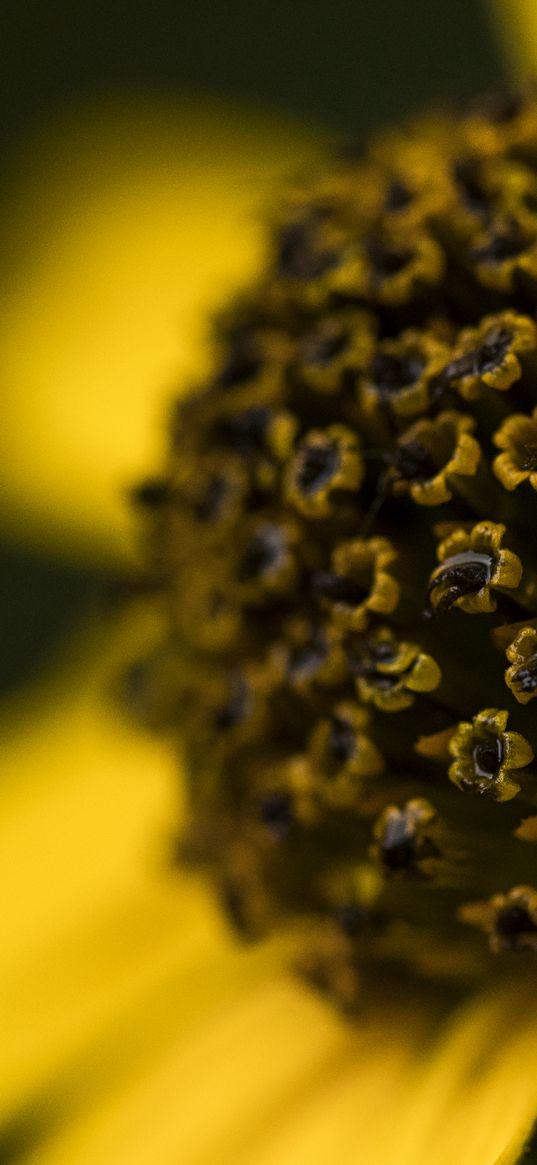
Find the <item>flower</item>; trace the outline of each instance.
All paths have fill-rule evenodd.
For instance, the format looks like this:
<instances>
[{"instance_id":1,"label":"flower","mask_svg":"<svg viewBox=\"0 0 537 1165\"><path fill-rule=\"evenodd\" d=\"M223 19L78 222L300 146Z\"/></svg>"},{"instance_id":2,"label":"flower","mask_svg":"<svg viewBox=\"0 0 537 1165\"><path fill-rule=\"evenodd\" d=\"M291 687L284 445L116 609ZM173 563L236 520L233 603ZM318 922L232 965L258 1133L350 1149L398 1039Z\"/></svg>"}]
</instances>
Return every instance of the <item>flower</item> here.
<instances>
[{"instance_id":1,"label":"flower","mask_svg":"<svg viewBox=\"0 0 537 1165\"><path fill-rule=\"evenodd\" d=\"M297 446L287 465L284 487L291 505L305 516L324 517L329 515L333 510L332 494L336 491L356 492L362 483L364 471L356 435L343 425L331 425L325 430L313 430L307 433Z\"/></svg>"},{"instance_id":2,"label":"flower","mask_svg":"<svg viewBox=\"0 0 537 1165\"><path fill-rule=\"evenodd\" d=\"M502 451L495 459L493 465L494 472L505 488L511 491L524 481L529 481L532 488L537 489L537 471L534 467L537 463L537 407L530 416L523 414L512 415L504 421L493 437L495 445Z\"/></svg>"},{"instance_id":3,"label":"flower","mask_svg":"<svg viewBox=\"0 0 537 1165\"><path fill-rule=\"evenodd\" d=\"M506 730L509 712L488 708L478 713L472 723L460 723L451 740L449 746L450 753L455 759L449 770L449 777L460 789L490 796L499 801L511 800L520 790L520 786L515 779L519 774L520 769L530 764L534 756L532 748L521 734Z\"/></svg>"},{"instance_id":4,"label":"flower","mask_svg":"<svg viewBox=\"0 0 537 1165\"><path fill-rule=\"evenodd\" d=\"M537 333L534 322L528 317L508 310L496 315L485 317L477 327L465 329L461 332L449 362L443 371L443 380L456 389L465 400L477 399L486 387L506 392L522 375L524 362L528 353L534 353L537 345Z\"/></svg>"},{"instance_id":5,"label":"flower","mask_svg":"<svg viewBox=\"0 0 537 1165\"><path fill-rule=\"evenodd\" d=\"M334 622L345 629L360 631L368 625L372 613L389 614L396 609L399 597L399 585L389 570L397 556L389 540L381 537L366 539L357 539L339 544L332 554L331 564L332 570L314 575L313 586L323 605L330 611Z\"/></svg>"},{"instance_id":6,"label":"flower","mask_svg":"<svg viewBox=\"0 0 537 1165\"><path fill-rule=\"evenodd\" d=\"M380 342L364 374L359 381L359 397L364 416L364 424L368 423L368 417L387 410L398 418L411 418L427 411L435 382L447 358L447 348L433 335L414 329L405 331L395 339L387 339Z\"/></svg>"},{"instance_id":7,"label":"flower","mask_svg":"<svg viewBox=\"0 0 537 1165\"><path fill-rule=\"evenodd\" d=\"M416 644L399 640L391 628L382 625L368 634L352 636L346 643L350 668L355 680L357 693L364 702L373 704L382 711L399 711L409 707L414 703L417 693L433 691L441 683L441 671L436 661Z\"/></svg>"},{"instance_id":8,"label":"flower","mask_svg":"<svg viewBox=\"0 0 537 1165\"><path fill-rule=\"evenodd\" d=\"M511 551L501 548L506 528L501 524L488 521L478 523L469 530L456 526L438 545L437 554L440 564L430 575L428 592L432 609L438 612L446 611L455 606L470 614L487 613L496 610L497 600L494 593L495 588L515 589L519 586L522 574L522 565L518 556Z\"/></svg>"},{"instance_id":9,"label":"flower","mask_svg":"<svg viewBox=\"0 0 537 1165\"><path fill-rule=\"evenodd\" d=\"M444 411L432 420L423 419L410 426L398 439L388 480L394 493L409 492L415 502L422 505L437 505L450 500L453 488L457 488L459 477L472 477L475 473L481 457L480 445L471 434L474 428L473 418L451 411Z\"/></svg>"},{"instance_id":10,"label":"flower","mask_svg":"<svg viewBox=\"0 0 537 1165\"><path fill-rule=\"evenodd\" d=\"M285 438L267 473L266 416L240 465L245 474L222 535L199 517L197 495L178 524L172 479L147 517L158 549L157 578L165 593L190 590L199 565L235 610L234 635L215 651L195 630L188 637L190 667L172 725L182 736L191 782L191 818L184 843L219 886L226 885L238 852L248 856L233 881L231 922L253 917L255 931L300 923L303 948L297 967L343 1011L355 1011L391 959L417 974L419 947L435 948L440 979L460 957L470 980L487 968L487 949L461 926L466 901L509 891L497 881L513 869L530 886L531 858L511 814L498 807L518 796L533 805L535 733L530 721L507 731L513 700L495 651L499 630L537 611L537 566L529 533L531 515L509 500L489 461L498 418L518 419L514 403L535 394L534 253L537 225L529 160L537 100L531 89L504 107L486 98L452 122L410 125L390 150L381 141L362 158L337 161L293 190L270 226L268 259L251 292L220 323L221 364L179 405L172 436L174 454L181 444L201 469L218 455L232 472L239 448L228 418L249 407L275 409L285 420ZM408 140L422 160L419 183L408 182ZM480 616L462 637L444 626L462 614ZM171 627L163 642L179 662L184 648ZM331 891L347 878L353 899L341 902ZM459 792L480 794L480 816ZM477 855L494 847L495 861L483 862ZM161 686L150 719L160 719ZM348 928L350 907L360 933ZM429 568L436 538L438 566ZM506 117L503 145L497 122ZM398 884L383 875L398 869Z\"/></svg>"},{"instance_id":11,"label":"flower","mask_svg":"<svg viewBox=\"0 0 537 1165\"><path fill-rule=\"evenodd\" d=\"M505 673L505 682L519 703L525 704L532 700L537 692L537 632L535 627L527 626L520 629L506 649L506 654L510 664Z\"/></svg>"},{"instance_id":12,"label":"flower","mask_svg":"<svg viewBox=\"0 0 537 1165\"><path fill-rule=\"evenodd\" d=\"M160 865L171 818L181 823L173 758L168 746L131 727L103 698L124 657L135 649L160 664L144 671L136 697L149 714L171 690L150 687L162 674L163 653L154 652L154 611L147 626L137 603L121 627L103 624L95 639L92 633L49 691L37 688L21 729L7 730L3 753L10 778L3 806L2 849L7 887L4 937L9 956L3 968L5 1152L43 1165L189 1161L278 1162L355 1161L357 1149L366 1165L391 1160L469 1165L514 1161L521 1151L535 1113L533 986L522 971L447 1008L452 995L428 987L446 960L438 941L445 919L439 916L435 941L416 950L408 918L394 935L375 903L378 884L370 867L338 871L335 929L319 930L311 977L330 985L334 999L356 999L355 936L364 924L378 935L380 961L399 985L397 1004L379 981L354 1025L345 1024L281 967L301 958L295 931L242 952L222 923L202 880L189 870L170 873ZM68 492L55 455L40 498L24 495L40 514L56 499L55 528L80 530L73 552L87 556L91 538L102 560L118 559L117 542L110 532L112 482L102 462L106 477L86 509ZM229 851L227 908L240 923L240 904L232 893L239 879L252 880L251 851ZM468 980L464 954L449 931L453 997ZM329 622L318 633L342 663L343 647ZM59 316L67 324L73 309L73 286L66 282ZM420 990L407 993L400 967L407 965L420 977ZM16 311L31 315L42 302L35 291ZM157 514L164 495L158 485L144 492ZM409 824L411 812L401 796L389 804ZM336 901L336 883L319 888L319 902ZM109 237L104 257L94 259L99 272L112 268ZM279 839L264 837L264 844L277 859ZM389 893L400 893L400 873L389 882ZM250 905L265 910L260 886ZM88 444L88 462L101 462L94 445ZM48 367L38 346L35 372ZM392 1119L370 1121L375 1108ZM113 474L129 480L125 466ZM371 791L377 779L368 765ZM84 265L71 265L86 279ZM129 390L130 369L121 385ZM56 352L60 329L51 339Z\"/></svg>"},{"instance_id":13,"label":"flower","mask_svg":"<svg viewBox=\"0 0 537 1165\"><path fill-rule=\"evenodd\" d=\"M488 935L490 947L493 952L520 950L528 949L533 951L537 949L537 894L531 887L518 886L509 890L508 893L495 895L488 903L469 904L460 910L462 921L478 926Z\"/></svg>"}]
</instances>

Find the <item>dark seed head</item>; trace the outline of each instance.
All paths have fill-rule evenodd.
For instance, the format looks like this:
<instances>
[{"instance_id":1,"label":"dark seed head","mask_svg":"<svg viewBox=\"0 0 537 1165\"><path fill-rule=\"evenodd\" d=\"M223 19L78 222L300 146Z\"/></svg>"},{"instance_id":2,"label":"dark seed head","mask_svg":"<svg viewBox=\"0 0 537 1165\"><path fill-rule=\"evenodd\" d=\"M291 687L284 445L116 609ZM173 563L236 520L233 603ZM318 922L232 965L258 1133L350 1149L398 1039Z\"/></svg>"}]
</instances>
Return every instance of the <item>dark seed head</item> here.
<instances>
[{"instance_id":1,"label":"dark seed head","mask_svg":"<svg viewBox=\"0 0 537 1165\"><path fill-rule=\"evenodd\" d=\"M508 94L487 100L447 132L422 120L399 138L384 138L364 160L350 153L317 178L300 180L278 214L269 260L248 297L219 328L226 355L203 393L184 398L165 473L139 487L134 499L147 509L142 528L161 587L167 630L151 667L133 672L127 695L139 717L185 742L192 829L234 926L244 935L296 919L309 950L323 948L318 961L306 955L307 975L344 1008L355 1007L363 982L389 983L385 960L400 975L485 975L488 942L461 926L466 905L496 953L537 946L534 824L516 829L525 811L535 812L537 732L529 705L537 690L537 555L532 474L537 472L535 389L537 281L537 97ZM422 621L457 606L455 619Z\"/></svg>"}]
</instances>

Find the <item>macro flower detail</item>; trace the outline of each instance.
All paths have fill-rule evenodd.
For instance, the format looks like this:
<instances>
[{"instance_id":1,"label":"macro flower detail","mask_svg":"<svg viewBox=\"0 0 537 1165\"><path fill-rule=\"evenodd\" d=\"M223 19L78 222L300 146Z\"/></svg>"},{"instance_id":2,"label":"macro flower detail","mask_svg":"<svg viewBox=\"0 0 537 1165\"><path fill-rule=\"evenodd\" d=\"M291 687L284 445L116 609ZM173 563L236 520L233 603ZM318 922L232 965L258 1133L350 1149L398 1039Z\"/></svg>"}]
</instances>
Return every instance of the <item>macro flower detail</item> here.
<instances>
[{"instance_id":1,"label":"macro flower detail","mask_svg":"<svg viewBox=\"0 0 537 1165\"><path fill-rule=\"evenodd\" d=\"M501 802L511 800L521 789L516 779L521 769L529 765L534 757L533 749L521 733L506 730L509 712L492 709L487 709L478 713L471 722L460 723L449 743L449 751L454 759L449 769L450 780L462 791L480 794Z\"/></svg>"},{"instance_id":2,"label":"macro flower detail","mask_svg":"<svg viewBox=\"0 0 537 1165\"><path fill-rule=\"evenodd\" d=\"M512 888L506 893L494 895L489 901L472 903L461 907L459 916L464 923L478 927L487 935L490 948L495 954L505 952L529 950L537 952L537 890L530 886L521 885Z\"/></svg>"},{"instance_id":3,"label":"macro flower detail","mask_svg":"<svg viewBox=\"0 0 537 1165\"><path fill-rule=\"evenodd\" d=\"M537 629L533 626L526 626L519 630L513 640L506 649L506 655L510 664L505 673L505 682L517 700L521 704L528 704L537 694Z\"/></svg>"},{"instance_id":4,"label":"macro flower detail","mask_svg":"<svg viewBox=\"0 0 537 1165\"><path fill-rule=\"evenodd\" d=\"M304 386L316 393L338 393L350 385L358 372L363 371L370 361L376 338L376 323L374 315L363 310L347 310L319 319L299 344L292 368L298 387Z\"/></svg>"},{"instance_id":5,"label":"macro flower detail","mask_svg":"<svg viewBox=\"0 0 537 1165\"><path fill-rule=\"evenodd\" d=\"M443 251L431 234L423 227L415 230L410 241L404 231L387 231L382 234L375 231L361 240L354 240L343 249L341 263L334 269L331 281L331 290L336 294L360 300L364 299L375 305L390 306L400 306L418 298L425 299L427 295L441 280L444 270L445 261Z\"/></svg>"},{"instance_id":6,"label":"macro flower detail","mask_svg":"<svg viewBox=\"0 0 537 1165\"><path fill-rule=\"evenodd\" d=\"M346 671L346 663L340 636L332 626L319 622L312 623L308 619L298 616L288 620L283 629L286 637L275 644L273 665L275 674L280 676L284 685L294 690L304 693L326 687L336 687L343 681Z\"/></svg>"},{"instance_id":7,"label":"macro flower detail","mask_svg":"<svg viewBox=\"0 0 537 1165\"><path fill-rule=\"evenodd\" d=\"M418 505L438 505L450 500L460 477L472 477L475 473L481 457L480 446L472 435L475 425L473 418L451 411L444 411L435 418L419 420L399 437L388 476L391 489L394 493L408 493Z\"/></svg>"},{"instance_id":8,"label":"macro flower detail","mask_svg":"<svg viewBox=\"0 0 537 1165\"><path fill-rule=\"evenodd\" d=\"M387 539L378 537L369 539L358 539L340 544L332 555L332 571L320 572L314 576L313 585L322 605L328 609L335 624L347 630L361 630L366 627L373 614L390 614L396 608L399 597L399 585L388 569L396 558L396 553Z\"/></svg>"},{"instance_id":9,"label":"macro flower detail","mask_svg":"<svg viewBox=\"0 0 537 1165\"><path fill-rule=\"evenodd\" d=\"M365 778L378 776L384 770L384 761L379 749L366 733L370 719L368 711L356 703L349 702L336 706L330 717L318 720L308 743L308 753L313 771L319 776L324 788L332 786L352 786Z\"/></svg>"},{"instance_id":10,"label":"macro flower detail","mask_svg":"<svg viewBox=\"0 0 537 1165\"><path fill-rule=\"evenodd\" d=\"M286 493L289 501L302 515L315 518L327 517L334 509L333 494L342 491L352 494L359 489L363 479L364 472L357 435L343 425L333 425L324 430L312 430L300 441L287 466L285 482Z\"/></svg>"},{"instance_id":11,"label":"macro flower detail","mask_svg":"<svg viewBox=\"0 0 537 1165\"><path fill-rule=\"evenodd\" d=\"M499 291L514 292L526 283L534 282L537 278L537 233L534 223L530 224L514 215L500 214L494 220L475 235L469 248L469 259L471 267L478 281L488 288Z\"/></svg>"},{"instance_id":12,"label":"macro flower detail","mask_svg":"<svg viewBox=\"0 0 537 1165\"><path fill-rule=\"evenodd\" d=\"M425 799L418 798L408 801L402 810L392 805L387 806L375 824L373 853L384 868L391 872L408 871L420 871L423 875L430 871L439 855L439 850L433 836L434 832L433 825L437 817L436 809Z\"/></svg>"},{"instance_id":13,"label":"macro flower detail","mask_svg":"<svg viewBox=\"0 0 537 1165\"><path fill-rule=\"evenodd\" d=\"M484 389L490 388L500 391L506 391L522 377L525 367L535 354L537 347L537 331L534 321L529 317L508 310L498 314L485 317L478 326L463 329L457 339L448 364L443 371L442 378L445 384L455 389L466 400L479 399Z\"/></svg>"},{"instance_id":14,"label":"macro flower detail","mask_svg":"<svg viewBox=\"0 0 537 1165\"><path fill-rule=\"evenodd\" d=\"M217 450L206 458L202 471L192 458L184 457L180 465L176 466L168 483L164 483L164 494L162 499L177 511L179 529L183 531L183 545L178 552L185 552L189 536L200 537L200 528L205 535L209 532L221 532L232 527L238 515L246 489L247 481L244 469L237 457L225 457ZM138 490L137 502L150 508L158 505L158 494L148 495L145 482L145 493Z\"/></svg>"},{"instance_id":15,"label":"macro flower detail","mask_svg":"<svg viewBox=\"0 0 537 1165\"><path fill-rule=\"evenodd\" d=\"M440 564L431 574L428 587L428 597L432 611L439 614L448 611L455 606L467 613L474 614L488 613L496 610L497 598L494 591L501 588L515 589L519 586L522 575L522 565L517 555L501 545L507 527L498 523L483 520L468 530L458 526L440 542L437 548L437 554Z\"/></svg>"},{"instance_id":16,"label":"macro flower detail","mask_svg":"<svg viewBox=\"0 0 537 1165\"><path fill-rule=\"evenodd\" d=\"M399 640L390 627L382 626L365 635L350 637L347 643L347 655L350 669L355 679L357 695L366 703L372 703L379 711L394 712L408 708L414 703L417 693L432 692L441 682L441 671L436 661L416 644Z\"/></svg>"},{"instance_id":17,"label":"macro flower detail","mask_svg":"<svg viewBox=\"0 0 537 1165\"><path fill-rule=\"evenodd\" d=\"M191 781L183 849L206 867L242 937L297 927L302 953L292 964L347 1014L390 968L407 975L480 982L490 962L485 945L463 922L467 902L491 902L506 886L532 883L531 850L516 810L496 803L533 798L531 771L537 736L525 705L537 691L537 574L530 490L512 494L515 473L531 477L537 390L537 182L537 99L528 93L503 122L497 111L475 106L465 118L436 117L381 136L364 154L338 155L321 173L300 177L272 216L267 263L250 290L217 321L215 369L177 405L169 464L145 499L145 535L169 619L160 655L176 687L173 701L155 681L157 708L148 720L179 732ZM502 954L522 943L499 943Z\"/></svg>"},{"instance_id":18,"label":"macro flower detail","mask_svg":"<svg viewBox=\"0 0 537 1165\"><path fill-rule=\"evenodd\" d=\"M494 443L501 451L494 460L493 467L495 475L507 490L512 491L525 481L529 482L533 489L537 489L537 406L530 415L520 414L512 414L504 421L493 437Z\"/></svg>"},{"instance_id":19,"label":"macro flower detail","mask_svg":"<svg viewBox=\"0 0 537 1165\"><path fill-rule=\"evenodd\" d=\"M236 572L238 593L243 601L252 603L275 594L284 594L294 588L299 578L299 568L297 554L298 532L290 521L284 523L266 519L262 521L255 521L245 531L245 536L239 548Z\"/></svg>"},{"instance_id":20,"label":"macro flower detail","mask_svg":"<svg viewBox=\"0 0 537 1165\"><path fill-rule=\"evenodd\" d=\"M527 587L535 573L533 489L507 492L493 473L494 434L510 414L530 414L536 403L530 350L509 392L486 384L469 400L443 374L463 330L507 310L535 317L530 291L483 293L465 267L472 238L496 206L531 215L537 147L511 134L520 117L505 99L494 112L494 148L484 147L488 113L455 121L438 113L403 132L383 132L361 160L355 149L303 182L300 199L337 218L345 195L347 239L381 223L410 237L423 222L447 256L444 277L436 287L400 308L328 298L309 296L310 281L267 289L254 209L278 197L251 189L273 178L271 151L287 147L254 119L247 159L237 168L236 148L247 113L202 128L204 173L182 155L193 111L167 132L136 112L135 142L121 130L106 147L106 111L99 105L89 167L82 126L74 119L64 165L55 142L48 177L46 141L23 185L38 213L20 234L39 260L36 274L25 261L4 302L5 435L17 457L2 459L10 531L90 566L113 570L105 608L66 651L62 664L15 699L16 723L6 707L1 846L6 891L2 1084L5 1156L43 1165L221 1165L352 1164L512 1165L532 1156L537 1108L535 952L531 947L537 835L534 773L524 769L521 792L510 803L459 791L448 779L448 738L480 708L509 709L509 723L537 748L533 713L504 682L505 650L537 613ZM424 618L424 595L437 541L488 518L506 526L503 542L524 564L521 586L497 594L497 610L481 617ZM482 456L475 473L452 482L452 498L429 508L387 485L393 454L411 426L453 410L472 419ZM381 537L392 544L399 599L391 613L369 612L362 632L339 626L314 584L341 544ZM358 491L333 491L330 514L312 519L287 502L284 478L290 459L305 434L338 423L357 435L364 474ZM430 380L426 411L407 417L373 395L368 410L360 388L379 346L411 329L442 345L442 365ZM406 644L436 663L441 680L393 715L359 693L356 666L379 637L384 664ZM483 927L464 920L464 906L508 897L510 886L524 894L497 926L505 941L494 956ZM168 457L150 441L159 388L181 381L194 389L173 414ZM311 381L301 351L309 336L345 343L335 326L344 320L352 334L348 348ZM216 351L211 365L205 322L245 274L242 256L250 250L245 276L255 282L210 330ZM259 366L218 372L239 349L238 335L256 334ZM425 800L433 817L412 822L409 804ZM295 569L280 575L282 542ZM124 491L141 479L131 512ZM300 142L283 161L296 170ZM139 725L112 698L123 696Z\"/></svg>"},{"instance_id":21,"label":"macro flower detail","mask_svg":"<svg viewBox=\"0 0 537 1165\"><path fill-rule=\"evenodd\" d=\"M370 418L378 420L387 415L399 422L426 413L430 406L438 385L438 377L447 358L448 348L433 334L410 328L395 338L385 339L379 343L366 370L359 380L358 397L365 425L370 425Z\"/></svg>"}]
</instances>

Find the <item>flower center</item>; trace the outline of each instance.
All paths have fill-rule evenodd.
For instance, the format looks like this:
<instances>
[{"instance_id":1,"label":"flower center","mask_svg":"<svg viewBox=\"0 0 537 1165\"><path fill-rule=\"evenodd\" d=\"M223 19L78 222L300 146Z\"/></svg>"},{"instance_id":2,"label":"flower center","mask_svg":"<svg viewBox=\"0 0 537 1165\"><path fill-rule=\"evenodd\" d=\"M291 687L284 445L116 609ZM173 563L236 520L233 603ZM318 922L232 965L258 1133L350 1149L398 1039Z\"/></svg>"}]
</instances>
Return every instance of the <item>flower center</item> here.
<instances>
[{"instance_id":1,"label":"flower center","mask_svg":"<svg viewBox=\"0 0 537 1165\"><path fill-rule=\"evenodd\" d=\"M217 377L217 383L220 388L226 390L243 383L255 377L261 369L263 362L254 338L248 333L236 336L229 350L226 362Z\"/></svg>"},{"instance_id":2,"label":"flower center","mask_svg":"<svg viewBox=\"0 0 537 1165\"><path fill-rule=\"evenodd\" d=\"M498 264L510 259L515 258L526 250L531 241L529 234L516 219L511 218L501 227L496 229L488 243L481 247L475 248L472 252L472 257L478 262Z\"/></svg>"},{"instance_id":3,"label":"flower center","mask_svg":"<svg viewBox=\"0 0 537 1165\"><path fill-rule=\"evenodd\" d=\"M343 764L349 761L356 754L356 741L354 732L351 726L348 722L337 716L332 716L330 724L330 730L327 745L328 750L334 761Z\"/></svg>"},{"instance_id":4,"label":"flower center","mask_svg":"<svg viewBox=\"0 0 537 1165\"><path fill-rule=\"evenodd\" d=\"M194 506L194 511L197 518L203 522L211 522L217 520L223 511L229 487L227 482L223 476L213 476L209 481L201 497L198 498Z\"/></svg>"},{"instance_id":5,"label":"flower center","mask_svg":"<svg viewBox=\"0 0 537 1165\"><path fill-rule=\"evenodd\" d=\"M537 933L537 926L531 919L527 910L520 905L512 904L505 907L499 912L496 925L498 931L501 936L506 938L513 937L526 933Z\"/></svg>"},{"instance_id":6,"label":"flower center","mask_svg":"<svg viewBox=\"0 0 537 1165\"><path fill-rule=\"evenodd\" d=\"M254 406L241 412L222 419L217 426L218 435L231 447L240 453L248 454L255 452L263 447L270 416L270 409L262 406Z\"/></svg>"},{"instance_id":7,"label":"flower center","mask_svg":"<svg viewBox=\"0 0 537 1165\"><path fill-rule=\"evenodd\" d=\"M374 277L380 281L398 274L408 265L413 256L412 248L399 248L391 247L378 239L370 239L366 246L366 250Z\"/></svg>"},{"instance_id":8,"label":"flower center","mask_svg":"<svg viewBox=\"0 0 537 1165\"><path fill-rule=\"evenodd\" d=\"M467 550L445 560L433 573L428 590L428 598L434 610L438 613L448 611L460 597L480 591L491 580L493 565L492 558L488 555Z\"/></svg>"},{"instance_id":9,"label":"flower center","mask_svg":"<svg viewBox=\"0 0 537 1165\"><path fill-rule=\"evenodd\" d=\"M342 329L324 333L320 332L310 335L304 342L301 349L301 356L305 364L323 366L329 364L346 350L349 342L349 336L346 330Z\"/></svg>"},{"instance_id":10,"label":"flower center","mask_svg":"<svg viewBox=\"0 0 537 1165\"><path fill-rule=\"evenodd\" d=\"M292 223L285 227L280 237L280 247L278 269L281 275L302 281L312 280L318 278L337 265L339 258L336 250L321 246L318 237L318 229L316 224L310 221Z\"/></svg>"},{"instance_id":11,"label":"flower center","mask_svg":"<svg viewBox=\"0 0 537 1165\"><path fill-rule=\"evenodd\" d=\"M218 730L227 731L237 726L246 716L249 710L251 701L249 689L244 677L236 673L231 679L228 700L215 714L214 719L215 726Z\"/></svg>"},{"instance_id":12,"label":"flower center","mask_svg":"<svg viewBox=\"0 0 537 1165\"><path fill-rule=\"evenodd\" d=\"M285 553L285 540L284 533L281 528L274 524L270 524L255 533L248 543L240 562L239 569L239 580L246 581L261 577L275 568L282 559Z\"/></svg>"},{"instance_id":13,"label":"flower center","mask_svg":"<svg viewBox=\"0 0 537 1165\"><path fill-rule=\"evenodd\" d=\"M316 633L308 643L291 651L289 665L289 672L292 679L300 681L314 675L326 660L328 653L328 647L321 631Z\"/></svg>"},{"instance_id":14,"label":"flower center","mask_svg":"<svg viewBox=\"0 0 537 1165\"><path fill-rule=\"evenodd\" d=\"M457 161L454 166L453 171L455 181L461 192L462 197L467 206L471 209L479 212L488 207L490 202L489 196L483 183L481 166L476 158L465 158Z\"/></svg>"},{"instance_id":15,"label":"flower center","mask_svg":"<svg viewBox=\"0 0 537 1165\"><path fill-rule=\"evenodd\" d=\"M351 608L356 607L363 603L370 593L370 587L355 579L326 572L320 573L314 578L314 587L317 594L322 597Z\"/></svg>"},{"instance_id":16,"label":"flower center","mask_svg":"<svg viewBox=\"0 0 537 1165\"><path fill-rule=\"evenodd\" d=\"M406 208L412 202L412 194L406 184L400 180L393 180L388 189L385 202L385 209L388 211L398 211Z\"/></svg>"},{"instance_id":17,"label":"flower center","mask_svg":"<svg viewBox=\"0 0 537 1165\"><path fill-rule=\"evenodd\" d=\"M537 469L537 438L535 443L523 442L515 442L516 459L521 469L525 471L535 472Z\"/></svg>"},{"instance_id":18,"label":"flower center","mask_svg":"<svg viewBox=\"0 0 537 1165\"><path fill-rule=\"evenodd\" d=\"M287 836L292 824L293 798L289 793L282 791L275 791L261 798L259 808L261 820L271 835L277 840L282 840Z\"/></svg>"},{"instance_id":19,"label":"flower center","mask_svg":"<svg viewBox=\"0 0 537 1165\"><path fill-rule=\"evenodd\" d=\"M309 445L304 450L297 476L297 485L304 494L311 496L328 485L339 469L340 461L340 455L336 442L327 442L322 445Z\"/></svg>"},{"instance_id":20,"label":"flower center","mask_svg":"<svg viewBox=\"0 0 537 1165\"><path fill-rule=\"evenodd\" d=\"M516 492L517 480L537 471L537 423L532 413L537 349L534 305L537 262L531 200L537 199L537 95L513 100L510 95L477 109L445 136L416 124L388 151L385 140L364 164L351 154L282 205L283 228L271 232L272 257L256 282L248 305L220 326L226 356L205 391L182 401L167 472L140 491L156 583L163 588L169 629L142 675L145 719L182 735L188 765L192 851L206 863L238 929L255 937L295 918L305 945L310 978L347 1009L386 965L418 975L484 974L490 954L537 947L535 868L537 777L531 768L537 737L528 703L537 695L537 559L530 483ZM458 607L454 622L422 618Z\"/></svg>"},{"instance_id":21,"label":"flower center","mask_svg":"<svg viewBox=\"0 0 537 1165\"><path fill-rule=\"evenodd\" d=\"M429 450L417 438L403 443L397 449L393 458L393 465L400 476L408 481L423 482L433 477L436 473L438 468Z\"/></svg>"},{"instance_id":22,"label":"flower center","mask_svg":"<svg viewBox=\"0 0 537 1165\"><path fill-rule=\"evenodd\" d=\"M416 352L403 356L385 353L377 353L372 360L370 368L371 379L381 393L389 395L395 394L413 385L418 382L425 366L425 360Z\"/></svg>"},{"instance_id":23,"label":"flower center","mask_svg":"<svg viewBox=\"0 0 537 1165\"><path fill-rule=\"evenodd\" d=\"M445 381L454 380L468 376L480 376L486 373L495 371L502 363L512 342L512 335L506 328L496 327L488 332L482 344L477 348L447 365L443 374Z\"/></svg>"},{"instance_id":24,"label":"flower center","mask_svg":"<svg viewBox=\"0 0 537 1165\"><path fill-rule=\"evenodd\" d=\"M475 770L477 776L487 779L495 779L498 775L502 764L504 752L502 743L499 738L491 738L491 741L480 742L475 746L472 753Z\"/></svg>"},{"instance_id":25,"label":"flower center","mask_svg":"<svg viewBox=\"0 0 537 1165\"><path fill-rule=\"evenodd\" d=\"M515 671L511 681L516 690L523 693L527 693L534 692L537 688L537 654L533 654L522 664Z\"/></svg>"}]
</instances>

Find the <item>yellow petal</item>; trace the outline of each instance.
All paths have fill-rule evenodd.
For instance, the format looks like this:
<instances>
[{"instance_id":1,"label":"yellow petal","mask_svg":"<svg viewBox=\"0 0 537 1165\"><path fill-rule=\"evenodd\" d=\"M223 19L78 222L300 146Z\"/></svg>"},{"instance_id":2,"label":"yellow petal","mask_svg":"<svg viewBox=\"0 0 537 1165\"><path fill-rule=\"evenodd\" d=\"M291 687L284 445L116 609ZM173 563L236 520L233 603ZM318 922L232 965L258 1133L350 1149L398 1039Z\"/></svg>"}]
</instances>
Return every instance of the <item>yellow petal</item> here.
<instances>
[{"instance_id":1,"label":"yellow petal","mask_svg":"<svg viewBox=\"0 0 537 1165\"><path fill-rule=\"evenodd\" d=\"M9 247L0 274L2 292L0 314L2 425L0 452L0 525L12 538L95 562L126 562L134 558L132 524L124 496L131 484L160 464L167 407L173 393L193 378L202 377L209 367L208 323L211 313L228 302L232 292L254 278L264 250L262 221L282 178L314 159L313 134L274 116L256 115L222 104L147 98L92 106L54 126L17 161L4 218Z\"/></svg>"},{"instance_id":2,"label":"yellow petal","mask_svg":"<svg viewBox=\"0 0 537 1165\"><path fill-rule=\"evenodd\" d=\"M537 11L534 0L488 0L492 16L497 21L498 33L497 41L504 54L507 66L515 77L523 75L534 76L537 66Z\"/></svg>"}]
</instances>

